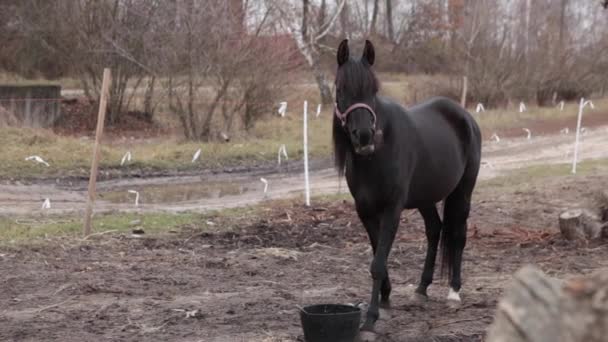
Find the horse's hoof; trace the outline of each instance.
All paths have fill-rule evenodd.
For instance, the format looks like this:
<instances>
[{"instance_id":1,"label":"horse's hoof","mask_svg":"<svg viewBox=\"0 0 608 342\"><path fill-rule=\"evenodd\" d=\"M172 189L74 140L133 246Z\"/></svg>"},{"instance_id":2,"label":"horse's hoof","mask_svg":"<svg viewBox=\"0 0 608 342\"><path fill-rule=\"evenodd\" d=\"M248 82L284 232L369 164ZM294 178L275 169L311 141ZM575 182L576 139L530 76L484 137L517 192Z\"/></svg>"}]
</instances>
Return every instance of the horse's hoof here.
<instances>
[{"instance_id":1,"label":"horse's hoof","mask_svg":"<svg viewBox=\"0 0 608 342\"><path fill-rule=\"evenodd\" d=\"M413 303L424 303L428 301L428 296L426 295L421 294L417 292L415 292L411 295L411 299Z\"/></svg>"},{"instance_id":2,"label":"horse's hoof","mask_svg":"<svg viewBox=\"0 0 608 342\"><path fill-rule=\"evenodd\" d=\"M390 310L387 308L382 308L382 306L379 310L379 320L381 320L386 321L391 319L392 317L391 310Z\"/></svg>"},{"instance_id":3,"label":"horse's hoof","mask_svg":"<svg viewBox=\"0 0 608 342\"><path fill-rule=\"evenodd\" d=\"M375 332L371 331L367 331L361 330L358 337L358 341L365 342L372 342L376 341L377 337L377 335Z\"/></svg>"},{"instance_id":4,"label":"horse's hoof","mask_svg":"<svg viewBox=\"0 0 608 342\"><path fill-rule=\"evenodd\" d=\"M454 290L450 288L449 293L447 297L447 302L449 307L456 308L460 307L462 303L462 301L459 292Z\"/></svg>"}]
</instances>

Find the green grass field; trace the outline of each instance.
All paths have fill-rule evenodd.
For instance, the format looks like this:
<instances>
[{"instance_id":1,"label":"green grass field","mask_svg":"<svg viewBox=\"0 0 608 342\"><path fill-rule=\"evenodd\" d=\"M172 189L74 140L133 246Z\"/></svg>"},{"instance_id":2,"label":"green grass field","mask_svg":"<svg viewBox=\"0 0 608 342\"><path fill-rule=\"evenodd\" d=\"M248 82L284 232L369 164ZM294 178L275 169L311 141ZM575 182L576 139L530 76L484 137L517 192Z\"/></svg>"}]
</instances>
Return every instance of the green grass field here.
<instances>
[{"instance_id":1,"label":"green grass field","mask_svg":"<svg viewBox=\"0 0 608 342\"><path fill-rule=\"evenodd\" d=\"M151 139L120 139L112 141L104 140L100 164L100 170L112 169L157 171L166 170L182 171L215 168L232 165L254 165L261 162L275 160L281 143L286 145L289 158L300 159L303 153L302 140L302 120L298 109L291 108L286 118L275 117L259 122L250 136L244 137L237 137L229 143L210 143L188 142L180 138L169 136ZM0 128L0 179L45 178L67 176L86 176L89 170L93 143L92 139L57 135L50 131L21 128ZM492 110L474 114L483 130L492 130L514 127L526 120L548 120L576 116L576 105L570 103L563 112L545 108L533 108L523 113ZM310 118L309 123L309 149L311 158L329 157L331 153L331 134L329 113L325 110L318 118ZM49 167L24 160L29 155L39 155L49 163ZM131 151L133 158L131 162L121 168L120 164L121 158L127 151ZM200 159L195 163L191 162L193 154L199 147L202 151ZM606 101L601 101L596 105L602 105Z\"/></svg>"},{"instance_id":2,"label":"green grass field","mask_svg":"<svg viewBox=\"0 0 608 342\"><path fill-rule=\"evenodd\" d=\"M142 172L191 171L241 165L255 165L276 160L279 147L285 143L290 159L300 159L303 153L302 140L302 103L305 98L309 101L309 150L311 158L331 157L331 121L332 109L326 105L318 119L314 117L318 100L318 92L315 83L290 86L286 98L289 102L287 115L283 119L277 115L270 115L259 121L253 131L247 134L235 134L230 143L211 143L189 142L179 137L168 135L145 139L133 139L108 137L104 140L100 162L100 171L117 170ZM52 131L21 128L0 128L0 179L23 179L77 176L84 177L88 176L93 145L92 137L64 136L56 135ZM473 113L482 129L487 132L505 128L516 127L524 122L550 120L576 117L578 104L567 104L563 112L553 108L530 107L528 111L519 114L518 110L490 109L484 113ZM412 92L424 93L429 84L443 80L440 76L408 76L401 74L380 74L380 78L386 81L382 88L382 93L402 103L411 101ZM158 121L175 126L177 118L160 113ZM24 159L31 155L38 155L49 163L48 167ZM77 87L79 83L72 79L56 81L66 88ZM132 153L133 160L125 166L120 166L121 157L128 151ZM200 159L196 163L191 162L193 155L200 147L202 151ZM0 80L19 82L13 75L0 75ZM608 100L596 101L597 108L607 104Z\"/></svg>"}]
</instances>

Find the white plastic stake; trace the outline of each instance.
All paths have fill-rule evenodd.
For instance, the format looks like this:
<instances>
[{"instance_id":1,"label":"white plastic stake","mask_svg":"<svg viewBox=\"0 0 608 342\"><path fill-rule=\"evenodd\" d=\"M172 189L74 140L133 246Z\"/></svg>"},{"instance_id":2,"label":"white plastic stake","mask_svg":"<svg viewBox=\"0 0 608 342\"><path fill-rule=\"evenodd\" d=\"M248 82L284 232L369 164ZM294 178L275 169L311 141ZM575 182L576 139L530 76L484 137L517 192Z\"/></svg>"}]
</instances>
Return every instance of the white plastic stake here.
<instances>
[{"instance_id":1,"label":"white plastic stake","mask_svg":"<svg viewBox=\"0 0 608 342\"><path fill-rule=\"evenodd\" d=\"M531 131L527 128L523 128L523 129L527 134L527 139L530 140L531 138Z\"/></svg>"},{"instance_id":2,"label":"white plastic stake","mask_svg":"<svg viewBox=\"0 0 608 342\"><path fill-rule=\"evenodd\" d=\"M199 148L195 153L193 156L192 160L192 164L193 163L198 160L201 154L201 149Z\"/></svg>"},{"instance_id":3,"label":"white plastic stake","mask_svg":"<svg viewBox=\"0 0 608 342\"><path fill-rule=\"evenodd\" d=\"M287 102L282 102L278 103L280 104L278 111L281 117L284 117L286 113L287 106Z\"/></svg>"},{"instance_id":4,"label":"white plastic stake","mask_svg":"<svg viewBox=\"0 0 608 342\"><path fill-rule=\"evenodd\" d=\"M569 132L569 128L567 127L566 127L561 130L560 131L561 134L566 134L566 136Z\"/></svg>"},{"instance_id":5,"label":"white plastic stake","mask_svg":"<svg viewBox=\"0 0 608 342\"><path fill-rule=\"evenodd\" d=\"M260 180L263 184L264 182L264 195L266 196L268 188L268 181L264 178L260 178Z\"/></svg>"},{"instance_id":6,"label":"white plastic stake","mask_svg":"<svg viewBox=\"0 0 608 342\"><path fill-rule=\"evenodd\" d=\"M316 113L315 117L319 117L319 116L321 112L322 105L320 104L318 104Z\"/></svg>"},{"instance_id":7,"label":"white plastic stake","mask_svg":"<svg viewBox=\"0 0 608 342\"><path fill-rule=\"evenodd\" d=\"M283 145L281 145L278 151L277 157L278 159L278 165L281 165L281 156L283 155L286 161L287 159L288 161L288 156L286 151L286 147L284 143Z\"/></svg>"},{"instance_id":8,"label":"white plastic stake","mask_svg":"<svg viewBox=\"0 0 608 342\"><path fill-rule=\"evenodd\" d=\"M586 135L587 131L586 127L581 127L581 131L580 129L582 135Z\"/></svg>"},{"instance_id":9,"label":"white plastic stake","mask_svg":"<svg viewBox=\"0 0 608 342\"><path fill-rule=\"evenodd\" d=\"M39 156L35 155L24 158L26 161L30 161L30 160L43 164L48 167L50 166L49 163L48 163Z\"/></svg>"},{"instance_id":10,"label":"white plastic stake","mask_svg":"<svg viewBox=\"0 0 608 342\"><path fill-rule=\"evenodd\" d=\"M563 112L565 103L564 101L560 101L559 105L560 109L561 112L562 110Z\"/></svg>"},{"instance_id":11,"label":"white plastic stake","mask_svg":"<svg viewBox=\"0 0 608 342\"><path fill-rule=\"evenodd\" d=\"M123 166L125 162L129 161L130 163L131 159L131 152L129 151L127 151L123 157L122 157L120 165Z\"/></svg>"},{"instance_id":12,"label":"white plastic stake","mask_svg":"<svg viewBox=\"0 0 608 342\"><path fill-rule=\"evenodd\" d=\"M487 168L493 169L494 167L492 163L490 162L482 161L482 166L489 167Z\"/></svg>"},{"instance_id":13,"label":"white plastic stake","mask_svg":"<svg viewBox=\"0 0 608 342\"><path fill-rule=\"evenodd\" d=\"M129 193L135 194L136 198L135 196L135 206L138 206L139 204L139 192L135 190L128 190Z\"/></svg>"},{"instance_id":14,"label":"white plastic stake","mask_svg":"<svg viewBox=\"0 0 608 342\"><path fill-rule=\"evenodd\" d=\"M526 106L525 106L524 102L520 102L519 108L519 112L521 113L527 110Z\"/></svg>"},{"instance_id":15,"label":"white plastic stake","mask_svg":"<svg viewBox=\"0 0 608 342\"><path fill-rule=\"evenodd\" d=\"M476 111L477 113L485 111L485 109L482 103L478 103L476 109Z\"/></svg>"},{"instance_id":16,"label":"white plastic stake","mask_svg":"<svg viewBox=\"0 0 608 342\"><path fill-rule=\"evenodd\" d=\"M493 133L493 134L490 139L493 140L498 143L499 141L500 143L500 139L498 135L496 134L498 133Z\"/></svg>"},{"instance_id":17,"label":"white plastic stake","mask_svg":"<svg viewBox=\"0 0 608 342\"><path fill-rule=\"evenodd\" d=\"M575 137L574 153L572 169L572 173L576 175L576 168L578 160L578 150L579 142L581 131L581 124L582 120L583 110L586 105L591 104L591 101L587 101L586 102L584 98L581 98L579 106L579 111L578 115L576 132Z\"/></svg>"},{"instance_id":18,"label":"white plastic stake","mask_svg":"<svg viewBox=\"0 0 608 342\"><path fill-rule=\"evenodd\" d=\"M304 101L303 114L303 138L304 160L305 186L305 194L306 206L310 206L310 187L309 181L308 158L308 141L307 130L308 132L307 123L307 101Z\"/></svg>"},{"instance_id":19,"label":"white plastic stake","mask_svg":"<svg viewBox=\"0 0 608 342\"><path fill-rule=\"evenodd\" d=\"M42 205L41 209L51 209L51 203L49 198L46 198Z\"/></svg>"}]
</instances>

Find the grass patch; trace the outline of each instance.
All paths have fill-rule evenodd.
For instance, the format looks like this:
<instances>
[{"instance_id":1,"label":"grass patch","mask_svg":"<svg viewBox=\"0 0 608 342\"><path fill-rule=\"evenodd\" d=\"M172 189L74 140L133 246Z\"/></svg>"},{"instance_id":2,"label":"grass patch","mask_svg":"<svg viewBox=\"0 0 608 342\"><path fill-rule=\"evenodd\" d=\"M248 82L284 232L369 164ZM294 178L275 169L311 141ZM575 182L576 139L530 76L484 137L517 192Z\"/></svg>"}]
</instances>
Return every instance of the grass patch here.
<instances>
[{"instance_id":1,"label":"grass patch","mask_svg":"<svg viewBox=\"0 0 608 342\"><path fill-rule=\"evenodd\" d=\"M239 165L253 165L266 161L276 161L278 148L285 143L289 159L299 159L303 157L302 137L302 118L294 112L289 118L273 119L260 123L250 137L237 137L229 143L210 143L188 142L169 137L164 139L107 141L102 144L100 167L101 171L110 169L159 171L164 170L185 171ZM93 139L59 136L50 131L22 128L0 128L0 161L0 178L4 179L43 178L88 175L93 147ZM326 116L309 119L309 152L311 158L331 156L330 126ZM38 155L49 163L49 167L24 159L31 155ZM126 151L131 151L133 160L121 168L120 161ZM200 147L201 155L197 162L192 163L192 156Z\"/></svg>"},{"instance_id":2,"label":"grass patch","mask_svg":"<svg viewBox=\"0 0 608 342\"><path fill-rule=\"evenodd\" d=\"M28 85L60 85L64 88L81 88L81 82L76 79L72 78L63 78L55 80L50 80L42 78L26 79L16 74L7 72L0 72L0 84Z\"/></svg>"},{"instance_id":3,"label":"grass patch","mask_svg":"<svg viewBox=\"0 0 608 342\"><path fill-rule=\"evenodd\" d=\"M45 216L43 217L24 217L18 218L0 217L0 241L12 243L55 237L82 237L83 220L81 216ZM106 231L129 232L134 228L133 221L140 220L140 224L147 234L151 234L168 231L189 223L199 222L205 218L201 214L185 213L181 214L159 213L147 214L125 213L96 214L93 219L93 233Z\"/></svg>"},{"instance_id":4,"label":"grass patch","mask_svg":"<svg viewBox=\"0 0 608 342\"><path fill-rule=\"evenodd\" d=\"M198 230L202 229L228 231L232 230L244 224L263 217L274 208L281 207L289 208L301 202L301 198L295 198L266 201L255 205L211 211L206 213L194 213L190 212L178 213L116 213L96 214L93 218L93 234L113 230L112 234L121 233L130 233L135 226L142 227L147 235L166 233L170 231L179 231L185 228L194 227ZM0 244L15 244L42 241L49 238L82 238L83 219L81 215L54 215L44 216L8 217L0 217ZM313 203L313 207L326 205L327 203L345 200L352 201L350 194L342 194L315 196L311 199ZM133 224L137 220L141 222Z\"/></svg>"},{"instance_id":5,"label":"grass patch","mask_svg":"<svg viewBox=\"0 0 608 342\"><path fill-rule=\"evenodd\" d=\"M525 186L538 180L543 178L556 177L573 177L596 174L605 174L608 169L608 159L583 160L577 164L577 175L571 173L572 163L549 164L535 165L511 171L505 175L486 180L480 181L477 189L500 188L505 188Z\"/></svg>"},{"instance_id":6,"label":"grass patch","mask_svg":"<svg viewBox=\"0 0 608 342\"><path fill-rule=\"evenodd\" d=\"M578 114L578 103L566 103L562 112L557 107L528 107L527 111L520 113L518 108L506 109L492 109L480 113L476 113L474 108L468 108L483 131L493 131L501 129L518 128L525 127L523 124L534 121L539 122L555 120L562 120L568 118L575 118ZM595 100L594 103L598 108L608 105L608 99Z\"/></svg>"}]
</instances>

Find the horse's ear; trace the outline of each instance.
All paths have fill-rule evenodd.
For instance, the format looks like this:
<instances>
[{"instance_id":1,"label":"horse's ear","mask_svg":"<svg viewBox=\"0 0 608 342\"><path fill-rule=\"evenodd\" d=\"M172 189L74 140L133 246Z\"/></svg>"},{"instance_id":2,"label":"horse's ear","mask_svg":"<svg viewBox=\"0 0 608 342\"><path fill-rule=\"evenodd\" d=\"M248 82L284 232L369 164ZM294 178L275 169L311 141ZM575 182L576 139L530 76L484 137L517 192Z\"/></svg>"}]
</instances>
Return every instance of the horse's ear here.
<instances>
[{"instance_id":1,"label":"horse's ear","mask_svg":"<svg viewBox=\"0 0 608 342\"><path fill-rule=\"evenodd\" d=\"M367 62L368 65L371 66L374 64L375 58L375 52L372 43L368 40L365 41L365 46L363 51L362 60Z\"/></svg>"},{"instance_id":2,"label":"horse's ear","mask_svg":"<svg viewBox=\"0 0 608 342\"><path fill-rule=\"evenodd\" d=\"M348 39L344 39L340 44L338 48L337 55L337 62L339 66L343 65L348 59L349 58L349 54Z\"/></svg>"}]
</instances>

